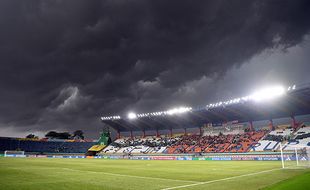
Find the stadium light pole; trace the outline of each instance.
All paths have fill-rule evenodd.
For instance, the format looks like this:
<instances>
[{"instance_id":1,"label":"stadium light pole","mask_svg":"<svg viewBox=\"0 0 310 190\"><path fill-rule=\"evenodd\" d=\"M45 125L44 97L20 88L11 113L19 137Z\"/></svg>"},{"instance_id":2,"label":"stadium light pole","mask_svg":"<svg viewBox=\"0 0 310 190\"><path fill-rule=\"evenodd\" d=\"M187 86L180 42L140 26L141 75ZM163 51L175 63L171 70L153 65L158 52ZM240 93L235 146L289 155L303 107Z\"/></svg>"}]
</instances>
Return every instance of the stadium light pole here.
<instances>
[{"instance_id":1,"label":"stadium light pole","mask_svg":"<svg viewBox=\"0 0 310 190\"><path fill-rule=\"evenodd\" d=\"M117 134L117 138L120 139L121 135L120 131L118 129Z\"/></svg>"}]
</instances>

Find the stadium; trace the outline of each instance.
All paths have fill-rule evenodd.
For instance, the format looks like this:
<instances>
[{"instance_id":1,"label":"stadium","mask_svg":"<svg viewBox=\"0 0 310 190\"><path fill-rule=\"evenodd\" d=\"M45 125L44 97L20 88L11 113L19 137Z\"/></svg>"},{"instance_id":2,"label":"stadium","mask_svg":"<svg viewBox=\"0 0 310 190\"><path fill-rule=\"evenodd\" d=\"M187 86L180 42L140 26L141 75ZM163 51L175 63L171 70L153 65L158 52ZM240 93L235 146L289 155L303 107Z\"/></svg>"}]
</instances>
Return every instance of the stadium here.
<instances>
[{"instance_id":1,"label":"stadium","mask_svg":"<svg viewBox=\"0 0 310 190\"><path fill-rule=\"evenodd\" d=\"M87 0L0 0L0 190L205 190L310 190L310 0Z\"/></svg>"},{"instance_id":2,"label":"stadium","mask_svg":"<svg viewBox=\"0 0 310 190\"><path fill-rule=\"evenodd\" d=\"M251 95L218 102L195 108L189 107L180 107L165 111L160 111L149 113L135 113L131 112L126 115L103 116L100 118L105 128L99 140L73 140L17 138L0 137L0 148L3 153L0 164L1 170L1 176L0 183L3 189L163 189L301 189L309 189L310 145L310 85L306 85L293 85L288 87L274 86L261 89ZM117 137L111 141L111 132L116 132Z\"/></svg>"}]
</instances>

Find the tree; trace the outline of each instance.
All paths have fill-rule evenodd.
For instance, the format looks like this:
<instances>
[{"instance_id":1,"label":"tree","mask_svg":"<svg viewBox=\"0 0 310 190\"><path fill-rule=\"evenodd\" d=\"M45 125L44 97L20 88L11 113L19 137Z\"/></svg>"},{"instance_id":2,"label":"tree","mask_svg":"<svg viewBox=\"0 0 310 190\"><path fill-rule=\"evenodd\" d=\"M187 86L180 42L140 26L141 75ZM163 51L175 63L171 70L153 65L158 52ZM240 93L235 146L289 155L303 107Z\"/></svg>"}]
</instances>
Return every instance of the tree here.
<instances>
[{"instance_id":1,"label":"tree","mask_svg":"<svg viewBox=\"0 0 310 190\"><path fill-rule=\"evenodd\" d=\"M25 137L27 138L36 139L38 139L38 136L36 136L33 134L29 134Z\"/></svg>"},{"instance_id":2,"label":"tree","mask_svg":"<svg viewBox=\"0 0 310 190\"><path fill-rule=\"evenodd\" d=\"M44 136L48 138L63 139L69 139L70 136L71 138L71 134L67 132L65 132L59 133L55 131L51 131L49 132Z\"/></svg>"},{"instance_id":3,"label":"tree","mask_svg":"<svg viewBox=\"0 0 310 190\"><path fill-rule=\"evenodd\" d=\"M67 132L62 132L64 133L58 133L58 138L61 139L69 139L70 136L71 138L71 134Z\"/></svg>"},{"instance_id":4,"label":"tree","mask_svg":"<svg viewBox=\"0 0 310 190\"><path fill-rule=\"evenodd\" d=\"M81 139L84 139L84 132L81 130L76 130L75 132L74 130L73 137L76 138L77 137Z\"/></svg>"},{"instance_id":5,"label":"tree","mask_svg":"<svg viewBox=\"0 0 310 190\"><path fill-rule=\"evenodd\" d=\"M45 137L50 138L58 138L58 133L54 131L49 131L45 136Z\"/></svg>"}]
</instances>

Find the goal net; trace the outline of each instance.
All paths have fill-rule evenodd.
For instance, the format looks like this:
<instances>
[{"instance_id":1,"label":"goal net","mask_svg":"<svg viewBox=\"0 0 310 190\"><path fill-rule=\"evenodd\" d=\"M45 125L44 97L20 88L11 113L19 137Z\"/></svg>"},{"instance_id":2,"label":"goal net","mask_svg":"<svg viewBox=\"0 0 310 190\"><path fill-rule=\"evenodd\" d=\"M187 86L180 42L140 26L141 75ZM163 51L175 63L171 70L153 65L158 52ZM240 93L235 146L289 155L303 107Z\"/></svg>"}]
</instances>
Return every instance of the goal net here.
<instances>
[{"instance_id":1,"label":"goal net","mask_svg":"<svg viewBox=\"0 0 310 190\"><path fill-rule=\"evenodd\" d=\"M281 156L282 168L286 168L303 167L310 167L310 148L309 146L295 145L286 145L284 146L280 146L281 154Z\"/></svg>"},{"instance_id":2,"label":"goal net","mask_svg":"<svg viewBox=\"0 0 310 190\"><path fill-rule=\"evenodd\" d=\"M4 152L4 156L7 157L24 157L25 155L24 156L24 151L14 151L8 150Z\"/></svg>"}]
</instances>

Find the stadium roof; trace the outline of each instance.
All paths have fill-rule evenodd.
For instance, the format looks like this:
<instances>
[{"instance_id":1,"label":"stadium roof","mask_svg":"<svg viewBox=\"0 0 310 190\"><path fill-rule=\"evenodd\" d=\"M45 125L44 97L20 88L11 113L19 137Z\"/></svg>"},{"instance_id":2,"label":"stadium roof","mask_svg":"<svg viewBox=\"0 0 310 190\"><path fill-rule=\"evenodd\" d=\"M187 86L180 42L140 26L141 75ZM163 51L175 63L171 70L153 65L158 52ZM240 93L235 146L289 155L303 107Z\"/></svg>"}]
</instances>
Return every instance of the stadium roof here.
<instances>
[{"instance_id":1,"label":"stadium roof","mask_svg":"<svg viewBox=\"0 0 310 190\"><path fill-rule=\"evenodd\" d=\"M289 90L282 96L276 98L271 101L246 101L240 100L236 103L232 104L218 104L215 106L206 106L194 109L191 109L183 113L177 114L149 115L132 119L126 117L114 116L114 119L102 119L102 122L120 132L148 130L163 130L200 127L208 123L220 123L232 121L244 122L249 121L268 120L274 118L278 118L289 117L295 115L301 115L310 114L310 85L306 84L307 85L300 85L296 87L294 86L294 90Z\"/></svg>"}]
</instances>

